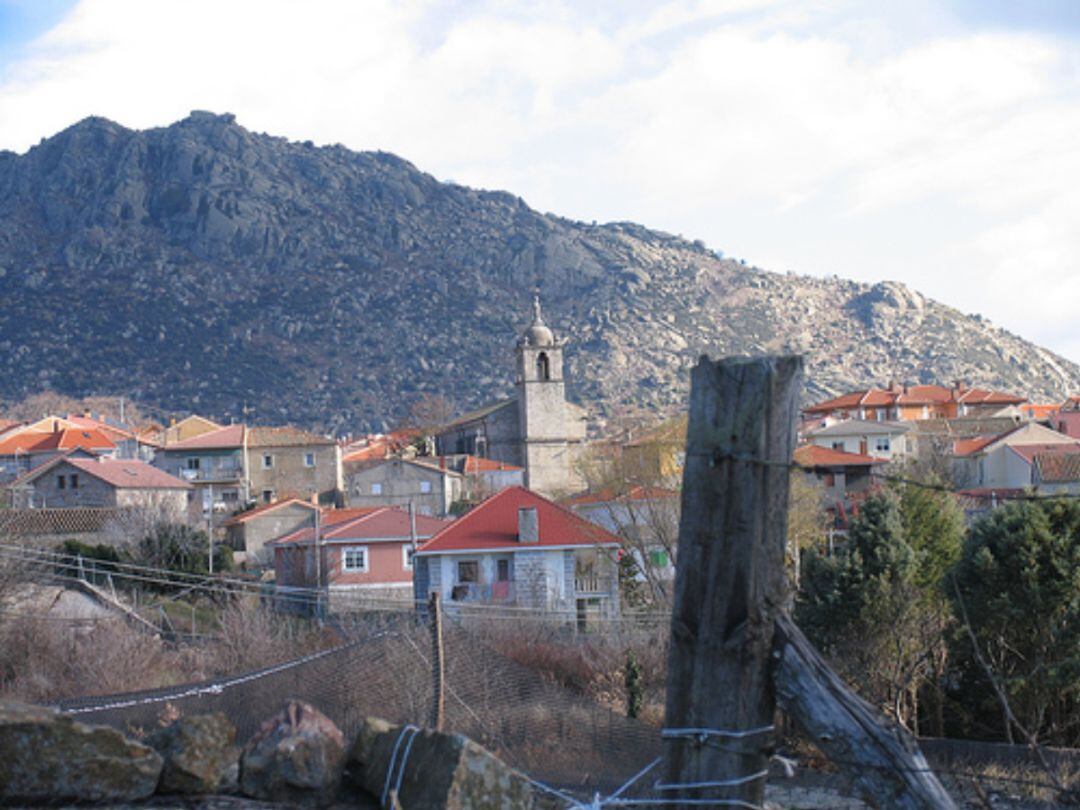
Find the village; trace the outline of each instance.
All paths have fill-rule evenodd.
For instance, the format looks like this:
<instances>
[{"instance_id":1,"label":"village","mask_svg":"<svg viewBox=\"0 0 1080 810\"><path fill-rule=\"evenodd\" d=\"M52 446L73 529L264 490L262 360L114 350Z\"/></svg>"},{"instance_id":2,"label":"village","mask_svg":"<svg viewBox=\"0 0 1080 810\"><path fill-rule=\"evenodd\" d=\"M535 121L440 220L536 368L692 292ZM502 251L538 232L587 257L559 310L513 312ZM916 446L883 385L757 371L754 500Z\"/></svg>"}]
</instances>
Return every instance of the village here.
<instances>
[{"instance_id":1,"label":"village","mask_svg":"<svg viewBox=\"0 0 1080 810\"><path fill-rule=\"evenodd\" d=\"M507 350L516 356L515 396L440 422L344 441L291 426L222 425L198 414L161 424L127 425L89 413L45 414L33 421L0 420L0 475L6 504L0 515L2 541L47 548L68 540L87 548L113 544L121 553L161 525L183 526L206 544L205 570L224 565L273 586L282 610L343 614L384 599L423 609L433 593L452 607L503 606L548 612L584 629L593 621L618 616L632 603L667 604L674 575L686 417L622 426L612 435L592 435L585 410L567 399L563 354L567 341L544 322L538 295L529 321L516 341L507 335ZM1002 504L1032 495L1080 494L1080 395L1059 403L1032 403L1022 394L952 384L889 383L803 406L793 467L811 488L831 543L841 541L864 500L894 479L929 476L952 490L969 523Z\"/></svg>"}]
</instances>

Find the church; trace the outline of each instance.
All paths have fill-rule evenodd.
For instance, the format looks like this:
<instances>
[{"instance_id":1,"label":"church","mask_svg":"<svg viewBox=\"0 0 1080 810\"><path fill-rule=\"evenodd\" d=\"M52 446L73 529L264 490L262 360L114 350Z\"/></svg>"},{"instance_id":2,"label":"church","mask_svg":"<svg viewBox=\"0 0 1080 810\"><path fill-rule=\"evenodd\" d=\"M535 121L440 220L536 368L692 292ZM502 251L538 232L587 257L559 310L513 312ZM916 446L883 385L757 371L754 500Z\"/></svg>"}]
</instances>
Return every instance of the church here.
<instances>
[{"instance_id":1,"label":"church","mask_svg":"<svg viewBox=\"0 0 1080 810\"><path fill-rule=\"evenodd\" d=\"M516 361L515 395L462 416L439 429L435 436L436 450L439 455L469 454L524 467L527 488L549 496L568 493L584 488L584 479L578 466L587 431L587 417L584 409L566 400L563 353L567 341L557 339L551 329L543 322L538 293L534 298L532 323L524 330L515 347Z\"/></svg>"}]
</instances>

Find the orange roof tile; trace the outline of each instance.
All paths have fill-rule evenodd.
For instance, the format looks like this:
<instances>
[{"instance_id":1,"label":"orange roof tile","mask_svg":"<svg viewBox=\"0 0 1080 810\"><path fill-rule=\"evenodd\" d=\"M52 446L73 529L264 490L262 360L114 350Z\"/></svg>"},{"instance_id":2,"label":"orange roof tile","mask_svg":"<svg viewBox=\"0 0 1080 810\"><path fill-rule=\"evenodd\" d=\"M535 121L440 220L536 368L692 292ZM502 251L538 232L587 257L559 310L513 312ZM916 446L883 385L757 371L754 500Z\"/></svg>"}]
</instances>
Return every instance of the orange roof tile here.
<instances>
[{"instance_id":1,"label":"orange roof tile","mask_svg":"<svg viewBox=\"0 0 1080 810\"><path fill-rule=\"evenodd\" d=\"M364 513L349 518L324 523L320 530L319 543L340 543L361 540L369 542L383 540L401 540L411 538L412 526L408 512L403 508L383 506L357 510ZM425 540L432 537L451 522L423 515L414 515L417 540ZM314 526L297 530L269 542L274 545L300 544L311 543L315 536Z\"/></svg>"},{"instance_id":2,"label":"orange roof tile","mask_svg":"<svg viewBox=\"0 0 1080 810\"><path fill-rule=\"evenodd\" d=\"M243 447L245 426L241 424L228 426L189 438L181 441L166 445L163 449L167 452L178 450L220 449L231 449Z\"/></svg>"},{"instance_id":3,"label":"orange roof tile","mask_svg":"<svg viewBox=\"0 0 1080 810\"><path fill-rule=\"evenodd\" d=\"M319 509L315 505L306 500L298 498L286 498L288 499L278 500L271 503L263 504L232 516L222 524L223 526L237 525L244 523L253 518L273 511L283 506L297 504L307 506L313 511Z\"/></svg>"},{"instance_id":4,"label":"orange roof tile","mask_svg":"<svg viewBox=\"0 0 1080 810\"><path fill-rule=\"evenodd\" d=\"M853 453L811 444L802 446L796 449L793 454L794 461L798 464L805 467L863 466L888 463L887 459L877 458L867 455Z\"/></svg>"},{"instance_id":5,"label":"orange roof tile","mask_svg":"<svg viewBox=\"0 0 1080 810\"><path fill-rule=\"evenodd\" d=\"M77 457L72 455L56 457L24 474L10 485L16 487L29 482L57 466L66 463L93 477L97 478L119 489L192 489L190 484L142 461L123 459Z\"/></svg>"},{"instance_id":6,"label":"orange roof tile","mask_svg":"<svg viewBox=\"0 0 1080 810\"><path fill-rule=\"evenodd\" d=\"M564 506L570 507L603 503L614 503L622 501L636 501L663 500L681 497L680 493L671 489L638 485L624 492L617 492L614 488L608 487L593 491L585 491L563 499L559 503Z\"/></svg>"},{"instance_id":7,"label":"orange roof tile","mask_svg":"<svg viewBox=\"0 0 1080 810\"><path fill-rule=\"evenodd\" d=\"M956 440L953 446L953 455L959 457L964 457L972 455L981 450L998 439L1001 434L986 435Z\"/></svg>"}]
</instances>

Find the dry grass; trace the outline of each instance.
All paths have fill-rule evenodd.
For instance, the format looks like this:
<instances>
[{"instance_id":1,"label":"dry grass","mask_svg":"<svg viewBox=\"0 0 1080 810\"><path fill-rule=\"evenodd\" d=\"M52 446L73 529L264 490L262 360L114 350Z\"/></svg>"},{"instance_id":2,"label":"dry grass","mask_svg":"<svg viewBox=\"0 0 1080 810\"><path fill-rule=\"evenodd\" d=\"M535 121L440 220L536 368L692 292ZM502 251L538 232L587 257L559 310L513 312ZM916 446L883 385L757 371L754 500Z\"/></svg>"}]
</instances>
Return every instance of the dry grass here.
<instances>
[{"instance_id":1,"label":"dry grass","mask_svg":"<svg viewBox=\"0 0 1080 810\"><path fill-rule=\"evenodd\" d=\"M278 663L333 644L333 640L302 621L276 616L254 604L235 603L220 611L218 639L200 644L170 644L119 619L79 623L22 614L0 616L0 698L45 702L70 697L99 695L157 688L251 670Z\"/></svg>"}]
</instances>

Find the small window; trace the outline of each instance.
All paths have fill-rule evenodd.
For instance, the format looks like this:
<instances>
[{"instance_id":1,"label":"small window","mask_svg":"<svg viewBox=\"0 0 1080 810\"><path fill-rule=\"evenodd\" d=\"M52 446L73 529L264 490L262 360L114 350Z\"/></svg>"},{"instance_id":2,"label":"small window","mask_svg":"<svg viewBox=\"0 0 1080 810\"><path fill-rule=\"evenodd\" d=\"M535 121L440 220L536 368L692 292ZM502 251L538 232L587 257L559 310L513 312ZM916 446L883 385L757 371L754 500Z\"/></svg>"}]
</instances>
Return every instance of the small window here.
<instances>
[{"instance_id":1,"label":"small window","mask_svg":"<svg viewBox=\"0 0 1080 810\"><path fill-rule=\"evenodd\" d=\"M845 446L843 441L834 441L831 445L832 449L836 450L843 451Z\"/></svg>"},{"instance_id":2,"label":"small window","mask_svg":"<svg viewBox=\"0 0 1080 810\"><path fill-rule=\"evenodd\" d=\"M79 479L77 474L71 474L70 477L70 489L77 489L79 486Z\"/></svg>"},{"instance_id":3,"label":"small window","mask_svg":"<svg viewBox=\"0 0 1080 810\"><path fill-rule=\"evenodd\" d=\"M230 503L234 503L238 502L238 492L234 491L224 491L221 496L223 502Z\"/></svg>"},{"instance_id":4,"label":"small window","mask_svg":"<svg viewBox=\"0 0 1080 810\"><path fill-rule=\"evenodd\" d=\"M402 545L403 559L403 566L405 570L413 570L413 558L416 551L409 545Z\"/></svg>"},{"instance_id":5,"label":"small window","mask_svg":"<svg viewBox=\"0 0 1080 810\"><path fill-rule=\"evenodd\" d=\"M305 454L304 459L304 463L305 467L312 468L316 466L316 457L315 453L310 452Z\"/></svg>"},{"instance_id":6,"label":"small window","mask_svg":"<svg viewBox=\"0 0 1080 810\"><path fill-rule=\"evenodd\" d=\"M273 501L274 491L269 489L264 489L261 494L263 503L269 503Z\"/></svg>"},{"instance_id":7,"label":"small window","mask_svg":"<svg viewBox=\"0 0 1080 810\"><path fill-rule=\"evenodd\" d=\"M201 459L198 457L190 457L186 459L186 468L190 470L200 470L200 465Z\"/></svg>"},{"instance_id":8,"label":"small window","mask_svg":"<svg viewBox=\"0 0 1080 810\"><path fill-rule=\"evenodd\" d=\"M549 359L546 353L540 353L537 358L537 378L541 381L550 381L550 364Z\"/></svg>"},{"instance_id":9,"label":"small window","mask_svg":"<svg viewBox=\"0 0 1080 810\"><path fill-rule=\"evenodd\" d=\"M479 561L471 560L469 561L459 561L457 568L458 577L457 581L462 584L469 583L475 583L479 581Z\"/></svg>"},{"instance_id":10,"label":"small window","mask_svg":"<svg viewBox=\"0 0 1080 810\"><path fill-rule=\"evenodd\" d=\"M66 483L66 477L63 475L58 475L57 478L57 488L63 490L61 489L65 489Z\"/></svg>"},{"instance_id":11,"label":"small window","mask_svg":"<svg viewBox=\"0 0 1080 810\"><path fill-rule=\"evenodd\" d=\"M367 547L348 547L343 550L343 569L347 572L360 573L367 572L368 568L367 559Z\"/></svg>"},{"instance_id":12,"label":"small window","mask_svg":"<svg viewBox=\"0 0 1080 810\"><path fill-rule=\"evenodd\" d=\"M373 483L371 487L371 495L382 495L382 487L381 483Z\"/></svg>"},{"instance_id":13,"label":"small window","mask_svg":"<svg viewBox=\"0 0 1080 810\"><path fill-rule=\"evenodd\" d=\"M426 494L431 493L431 483L428 481L420 481L420 489L421 493Z\"/></svg>"},{"instance_id":14,"label":"small window","mask_svg":"<svg viewBox=\"0 0 1080 810\"><path fill-rule=\"evenodd\" d=\"M891 446L889 437L880 437L876 439L875 446L876 451L881 452L889 452Z\"/></svg>"},{"instance_id":15,"label":"small window","mask_svg":"<svg viewBox=\"0 0 1080 810\"><path fill-rule=\"evenodd\" d=\"M501 582L508 582L510 578L509 573L509 564L511 562L507 559L500 559L496 561L496 581Z\"/></svg>"},{"instance_id":16,"label":"small window","mask_svg":"<svg viewBox=\"0 0 1080 810\"><path fill-rule=\"evenodd\" d=\"M262 465L263 469L269 469L273 467L273 463L274 459L273 455L269 454L264 454L262 457Z\"/></svg>"}]
</instances>

